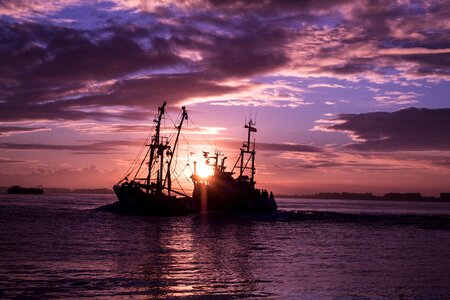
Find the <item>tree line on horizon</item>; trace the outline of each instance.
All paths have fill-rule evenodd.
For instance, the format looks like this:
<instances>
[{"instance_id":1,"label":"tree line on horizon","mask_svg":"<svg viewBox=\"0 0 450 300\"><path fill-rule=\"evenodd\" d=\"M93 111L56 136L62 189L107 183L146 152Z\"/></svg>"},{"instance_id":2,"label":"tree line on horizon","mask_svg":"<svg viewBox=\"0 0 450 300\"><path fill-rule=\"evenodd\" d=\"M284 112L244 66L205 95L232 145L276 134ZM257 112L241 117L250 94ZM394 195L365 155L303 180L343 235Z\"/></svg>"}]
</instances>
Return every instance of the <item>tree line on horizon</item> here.
<instances>
[{"instance_id":1,"label":"tree line on horizon","mask_svg":"<svg viewBox=\"0 0 450 300\"><path fill-rule=\"evenodd\" d=\"M322 193L308 194L300 194L289 195L277 194L276 197L281 198L290 198L313 199L322 199L355 200L384 200L407 201L450 201L450 193L440 193L440 197L430 196L424 196L420 193L413 192L411 193L387 193L381 196L370 193L337 192L336 192L320 192Z\"/></svg>"}]
</instances>

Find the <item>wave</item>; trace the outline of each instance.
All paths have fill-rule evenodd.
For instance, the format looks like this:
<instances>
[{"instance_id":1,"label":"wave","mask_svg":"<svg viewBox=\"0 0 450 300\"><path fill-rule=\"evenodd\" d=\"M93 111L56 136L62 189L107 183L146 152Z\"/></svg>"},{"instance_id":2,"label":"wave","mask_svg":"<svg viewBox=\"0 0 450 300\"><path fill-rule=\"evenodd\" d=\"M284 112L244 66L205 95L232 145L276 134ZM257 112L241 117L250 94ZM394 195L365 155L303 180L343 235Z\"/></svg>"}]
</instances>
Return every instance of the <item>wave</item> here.
<instances>
[{"instance_id":1,"label":"wave","mask_svg":"<svg viewBox=\"0 0 450 300\"><path fill-rule=\"evenodd\" d=\"M435 229L450 230L450 215L435 215L413 214L388 214L350 213L344 213L316 211L287 211L279 210L274 213L254 216L255 219L261 221L274 222L319 222L354 223L393 225L413 225L429 229Z\"/></svg>"},{"instance_id":2,"label":"wave","mask_svg":"<svg viewBox=\"0 0 450 300\"><path fill-rule=\"evenodd\" d=\"M228 221L245 220L263 222L325 222L348 223L375 224L380 224L388 226L411 225L427 229L444 230L450 230L450 215L444 215L408 214L382 214L360 213L345 213L337 212L307 211L293 210L291 211L279 210L274 212L254 214L234 215L218 212L213 212L194 214L187 217L200 217L212 220L223 220ZM118 202L101 206L95 209L97 211L108 212L120 214L130 215L130 212L122 210Z\"/></svg>"}]
</instances>

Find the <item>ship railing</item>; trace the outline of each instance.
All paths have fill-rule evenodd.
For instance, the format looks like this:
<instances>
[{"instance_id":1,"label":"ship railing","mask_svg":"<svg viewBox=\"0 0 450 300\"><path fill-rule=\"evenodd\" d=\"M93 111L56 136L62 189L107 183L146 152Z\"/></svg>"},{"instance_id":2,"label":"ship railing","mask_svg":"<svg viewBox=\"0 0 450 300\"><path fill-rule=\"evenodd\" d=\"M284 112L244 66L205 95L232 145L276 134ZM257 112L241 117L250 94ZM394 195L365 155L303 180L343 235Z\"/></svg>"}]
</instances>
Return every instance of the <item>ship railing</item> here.
<instances>
[{"instance_id":1,"label":"ship railing","mask_svg":"<svg viewBox=\"0 0 450 300\"><path fill-rule=\"evenodd\" d=\"M163 145L167 145L169 143L168 138L167 136L162 136L164 137L160 137L158 143L158 144ZM156 136L153 136L152 139L152 144L156 143L155 142Z\"/></svg>"},{"instance_id":2,"label":"ship railing","mask_svg":"<svg viewBox=\"0 0 450 300\"><path fill-rule=\"evenodd\" d=\"M251 143L245 142L243 142L243 148L247 148L247 147L252 150L255 150L255 142L249 142Z\"/></svg>"}]
</instances>

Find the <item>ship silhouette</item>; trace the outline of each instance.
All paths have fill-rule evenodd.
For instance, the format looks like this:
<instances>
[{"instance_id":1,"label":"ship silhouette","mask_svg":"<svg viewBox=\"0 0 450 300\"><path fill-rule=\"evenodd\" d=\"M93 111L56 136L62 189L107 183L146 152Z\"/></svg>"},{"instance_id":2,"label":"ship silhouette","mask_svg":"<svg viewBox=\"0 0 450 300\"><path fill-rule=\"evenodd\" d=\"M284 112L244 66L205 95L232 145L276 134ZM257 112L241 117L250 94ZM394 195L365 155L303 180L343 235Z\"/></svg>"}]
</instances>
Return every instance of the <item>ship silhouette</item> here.
<instances>
[{"instance_id":1,"label":"ship silhouette","mask_svg":"<svg viewBox=\"0 0 450 300\"><path fill-rule=\"evenodd\" d=\"M190 177L193 188L192 196L185 193L182 187L178 189L173 188L174 181L178 182L179 173L172 167L177 164L177 151L183 125L188 116L186 108L182 106L181 117L175 127L175 131L168 137L162 134L162 121L165 113L166 101L158 109L158 113L154 121L154 132L148 140L149 144L145 145L148 149L142 160L134 165L124 178L113 187L121 208L126 211L138 214L161 216L170 216L183 215L205 211L215 211L229 213L251 213L268 212L277 210L277 205L272 192L255 188L255 142L251 142L251 133L258 132L252 119L244 125L247 130L247 139L240 149L240 155L231 171L227 171L225 163L226 159L221 151L215 150L213 155L205 151L203 155L205 162L212 170L212 176L202 176L197 173L197 162L194 162L194 169ZM142 169L146 169L146 175L142 176ZM135 173L131 180L128 177Z\"/></svg>"},{"instance_id":2,"label":"ship silhouette","mask_svg":"<svg viewBox=\"0 0 450 300\"><path fill-rule=\"evenodd\" d=\"M248 139L243 144L240 150L240 155L232 170L227 173L225 165L226 157L221 158L219 163L219 159L222 153L216 150L214 156L209 156L208 151L203 154L208 163L213 165L214 172L212 176L204 178L196 174L196 170L194 166L194 173L191 177L194 183L193 198L197 208L202 211L220 211L234 213L242 213L265 212L277 210L277 205L272 192L269 193L265 190L256 189L254 180L255 170L254 160L256 152L255 149L255 143L251 141L251 132L258 132L251 119L245 126L248 132ZM237 165L239 165L239 174L236 179L232 176L235 174L234 170L237 170ZM246 171L250 175L245 175Z\"/></svg>"},{"instance_id":3,"label":"ship silhouette","mask_svg":"<svg viewBox=\"0 0 450 300\"><path fill-rule=\"evenodd\" d=\"M7 190L7 193L12 194L43 194L45 190L44 189L41 184L36 187L23 187L16 185L11 187Z\"/></svg>"}]
</instances>

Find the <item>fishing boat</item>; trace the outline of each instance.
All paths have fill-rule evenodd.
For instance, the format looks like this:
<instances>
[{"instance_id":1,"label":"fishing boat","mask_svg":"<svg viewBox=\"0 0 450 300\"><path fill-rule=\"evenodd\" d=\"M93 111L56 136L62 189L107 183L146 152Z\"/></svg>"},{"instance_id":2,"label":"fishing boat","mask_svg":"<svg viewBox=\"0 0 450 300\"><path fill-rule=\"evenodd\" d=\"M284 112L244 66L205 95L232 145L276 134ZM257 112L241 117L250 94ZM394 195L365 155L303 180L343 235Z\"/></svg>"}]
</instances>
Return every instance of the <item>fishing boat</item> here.
<instances>
[{"instance_id":1,"label":"fishing boat","mask_svg":"<svg viewBox=\"0 0 450 300\"><path fill-rule=\"evenodd\" d=\"M22 187L17 185L10 187L7 191L7 193L12 194L42 194L44 193L44 189L41 184L36 187Z\"/></svg>"},{"instance_id":2,"label":"fishing boat","mask_svg":"<svg viewBox=\"0 0 450 300\"><path fill-rule=\"evenodd\" d=\"M219 211L231 213L247 213L268 212L277 210L277 205L273 193L266 190L256 189L254 177L255 173L255 142L251 142L251 134L257 131L254 123L251 119L244 126L247 130L247 141L245 141L240 149L240 155L231 171L226 170L225 162L227 157L219 158L224 154L216 150L213 156L208 152L204 152L205 162L213 168L213 175L205 177L196 174L196 168L194 164L194 173L191 177L194 184L193 197L195 205L201 211ZM238 177L233 177L235 170L238 171Z\"/></svg>"},{"instance_id":3,"label":"fishing boat","mask_svg":"<svg viewBox=\"0 0 450 300\"><path fill-rule=\"evenodd\" d=\"M169 139L165 136L161 135L161 122L165 111L166 101L162 106L158 108L158 115L155 119L154 135L150 138L150 144L146 145L148 149L143 161L141 161L133 179L128 179L129 174L117 184L113 188L120 205L123 209L137 214L169 216L184 215L198 211L195 204L190 196L182 192L172 189L171 166L178 142L183 123L188 117L185 107L182 108L182 113L180 122L176 129L175 139L172 145L169 144ZM138 177L142 168L147 160L148 165L146 177Z\"/></svg>"},{"instance_id":4,"label":"fishing boat","mask_svg":"<svg viewBox=\"0 0 450 300\"><path fill-rule=\"evenodd\" d=\"M170 216L183 215L205 211L216 211L230 213L247 213L268 212L277 210L277 205L272 192L255 188L255 142L251 142L251 134L257 132L255 124L251 119L245 126L248 132L247 140L240 149L240 155L231 171L227 171L226 158L221 151L215 150L213 155L206 151L203 152L204 166L212 170L211 175L207 176L197 173L197 161L193 162L194 168L187 177L189 185L193 186L192 196L186 194L181 186L177 189L173 188L173 181L178 181L179 176L186 175L186 166L190 169L189 160L183 169L176 172L178 151L180 136L184 121L188 119L187 109L183 106L178 123L174 122L175 131L168 136L163 135L162 122L165 113L166 101L162 106L158 108L158 113L154 121L154 130L148 139L147 150L142 160L137 159L126 176L113 187L121 208L128 211L139 214L162 216Z\"/></svg>"}]
</instances>

